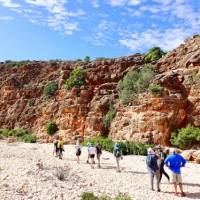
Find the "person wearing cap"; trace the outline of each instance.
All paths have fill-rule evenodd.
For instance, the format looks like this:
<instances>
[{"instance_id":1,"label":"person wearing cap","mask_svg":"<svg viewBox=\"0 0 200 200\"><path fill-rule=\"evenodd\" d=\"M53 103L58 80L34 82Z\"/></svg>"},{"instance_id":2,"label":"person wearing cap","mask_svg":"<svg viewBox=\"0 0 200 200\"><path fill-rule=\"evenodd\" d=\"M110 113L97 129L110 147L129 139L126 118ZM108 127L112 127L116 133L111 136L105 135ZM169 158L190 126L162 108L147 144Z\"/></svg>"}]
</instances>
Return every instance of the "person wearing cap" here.
<instances>
[{"instance_id":1,"label":"person wearing cap","mask_svg":"<svg viewBox=\"0 0 200 200\"><path fill-rule=\"evenodd\" d=\"M156 180L157 191L160 192L160 180L159 182L160 176L159 169L157 161L158 160L158 156L157 156L152 148L149 148L147 151L147 155L146 162L150 177L150 184L152 192L154 189L154 178L155 176Z\"/></svg>"},{"instance_id":2,"label":"person wearing cap","mask_svg":"<svg viewBox=\"0 0 200 200\"><path fill-rule=\"evenodd\" d=\"M180 196L185 196L185 193L183 191L182 180L181 171L181 167L184 167L186 163L186 161L182 156L177 153L175 149L173 149L172 152L172 154L167 157L164 162L167 167L171 170L171 182L173 183L174 187L175 195L178 196L177 188L177 184L179 186L180 190L181 191Z\"/></svg>"}]
</instances>

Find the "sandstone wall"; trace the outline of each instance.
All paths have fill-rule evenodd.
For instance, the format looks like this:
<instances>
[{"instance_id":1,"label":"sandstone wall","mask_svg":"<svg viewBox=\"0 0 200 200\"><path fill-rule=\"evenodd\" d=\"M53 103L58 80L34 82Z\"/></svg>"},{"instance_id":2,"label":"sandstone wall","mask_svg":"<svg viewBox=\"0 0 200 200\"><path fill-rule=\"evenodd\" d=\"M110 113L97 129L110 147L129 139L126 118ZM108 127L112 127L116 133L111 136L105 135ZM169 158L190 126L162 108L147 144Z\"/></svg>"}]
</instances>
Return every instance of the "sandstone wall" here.
<instances>
[{"instance_id":1,"label":"sandstone wall","mask_svg":"<svg viewBox=\"0 0 200 200\"><path fill-rule=\"evenodd\" d=\"M37 134L40 140L45 141L52 140L46 135L45 126L49 121L55 121L59 127L59 134L64 136L66 141L71 142L79 135L87 137L101 134L105 135L109 134L110 138L121 140L129 140L160 143L165 145L169 144L169 139L172 131L182 127L189 123L200 126L200 88L200 36L198 35L187 40L185 44L170 52L156 63L153 64L158 73L154 82L162 85L164 91L159 95L153 95L149 93L140 94L138 98L124 106L119 103L116 86L119 80L130 70L138 68L144 64L142 55L137 54L132 56L124 57L107 61L93 62L81 65L87 71L86 80L87 84L79 89L75 88L69 91L65 88L64 84L70 73L73 68L81 64L76 62L40 62L34 61L19 68L7 68L0 63L0 128L29 128L34 130ZM103 117L108 110L108 106L111 99L114 103L117 111L117 114L111 125L110 130L105 129L102 122ZM57 81L59 88L54 97L46 99L43 93L44 85L48 82L53 80ZM35 104L31 107L28 105L31 100Z\"/></svg>"}]
</instances>

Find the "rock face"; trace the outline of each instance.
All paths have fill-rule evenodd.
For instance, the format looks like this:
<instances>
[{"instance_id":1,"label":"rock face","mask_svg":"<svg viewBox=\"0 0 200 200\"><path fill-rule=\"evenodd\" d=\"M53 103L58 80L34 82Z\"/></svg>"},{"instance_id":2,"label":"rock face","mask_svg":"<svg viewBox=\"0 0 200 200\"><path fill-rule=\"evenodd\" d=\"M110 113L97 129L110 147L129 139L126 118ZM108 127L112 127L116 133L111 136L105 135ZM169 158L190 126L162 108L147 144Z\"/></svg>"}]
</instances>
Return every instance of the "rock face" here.
<instances>
[{"instance_id":1,"label":"rock face","mask_svg":"<svg viewBox=\"0 0 200 200\"><path fill-rule=\"evenodd\" d=\"M57 61L45 62L33 61L19 68L13 67L9 68L4 66L4 63L0 64L0 128L29 128L36 132L40 140L47 142L52 139L46 135L45 126L49 121L55 121L58 125L60 135L64 136L66 142L71 142L78 136L109 135L112 139L123 140L130 140L146 142L153 142L168 145L171 132L176 129L184 126L189 123L200 126L200 115L199 111L200 103L199 97L200 89L200 36L198 35L187 40L185 44L170 52L156 63L153 64L158 73L154 82L160 84L163 88L162 94L158 95L153 95L149 93L140 94L138 98L126 105L120 105L117 92L117 83L128 71L139 68L144 64L143 55L136 54L136 55L103 61L85 63ZM81 65L86 71L86 85L78 89L67 90L64 84L73 68ZM103 124L103 117L108 110L110 101L114 101L113 102L117 111L116 117L111 124L110 130L106 130ZM58 83L58 89L55 96L47 99L43 92L45 84L53 80Z\"/></svg>"}]
</instances>

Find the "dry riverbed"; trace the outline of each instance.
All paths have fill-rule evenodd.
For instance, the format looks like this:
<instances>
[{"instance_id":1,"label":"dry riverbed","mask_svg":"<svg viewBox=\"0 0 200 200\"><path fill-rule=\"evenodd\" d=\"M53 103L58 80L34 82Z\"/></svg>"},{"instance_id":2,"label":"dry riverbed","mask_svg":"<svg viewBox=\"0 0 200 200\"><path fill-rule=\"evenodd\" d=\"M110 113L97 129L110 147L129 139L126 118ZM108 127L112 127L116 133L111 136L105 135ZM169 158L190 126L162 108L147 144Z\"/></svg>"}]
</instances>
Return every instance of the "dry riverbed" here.
<instances>
[{"instance_id":1,"label":"dry riverbed","mask_svg":"<svg viewBox=\"0 0 200 200\"><path fill-rule=\"evenodd\" d=\"M121 163L122 167L122 172L117 174L115 167L115 161L112 154L107 152L103 152L102 159L102 168L98 169L95 165L95 169L91 169L90 165L86 164L87 151L84 147L80 164L76 164L74 146L69 145L65 147L64 157L62 161L52 156L53 146L52 144L32 144L18 143L8 144L4 142L0 142L0 200L79 200L82 193L86 191L91 191L98 195L106 194L113 197L120 193L127 193L135 200L153 200L200 199L200 165L192 163L187 163L186 167L182 170L183 173L184 187L187 197L175 197L172 192L172 186L168 184L167 179L163 177L161 188L162 192L158 193L149 190L149 177L146 168L145 161L145 157L141 156L125 156ZM64 180L59 180L56 175L61 168L65 176Z\"/></svg>"}]
</instances>

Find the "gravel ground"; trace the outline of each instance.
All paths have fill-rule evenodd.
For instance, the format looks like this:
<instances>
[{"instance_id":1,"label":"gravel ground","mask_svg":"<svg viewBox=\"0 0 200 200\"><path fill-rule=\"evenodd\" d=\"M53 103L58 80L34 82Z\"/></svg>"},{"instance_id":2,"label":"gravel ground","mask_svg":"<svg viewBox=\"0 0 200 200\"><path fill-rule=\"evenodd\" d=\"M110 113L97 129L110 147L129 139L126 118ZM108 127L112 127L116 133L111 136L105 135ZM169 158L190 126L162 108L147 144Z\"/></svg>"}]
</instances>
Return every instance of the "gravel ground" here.
<instances>
[{"instance_id":1,"label":"gravel ground","mask_svg":"<svg viewBox=\"0 0 200 200\"><path fill-rule=\"evenodd\" d=\"M120 193L127 193L135 200L153 200L200 199L200 165L192 163L187 163L186 167L182 169L184 184L184 189L186 193L187 197L176 197L172 192L172 185L170 185L165 177L163 177L161 187L161 193L149 190L149 178L145 163L145 157L141 156L125 156L121 162L122 172L118 173L116 172L115 161L112 154L107 152L103 152L102 159L102 168L100 169L95 166L95 169L91 169L90 165L86 164L87 150L83 148L80 164L76 162L74 146L69 145L65 146L64 159L60 160L52 155L53 148L53 144L29 144L19 143L7 144L4 142L0 142L0 200L79 200L83 191L91 191L98 195L106 194L113 197ZM55 174L59 172L61 168L65 176L64 180L59 180ZM166 169L168 173L170 172Z\"/></svg>"}]
</instances>

